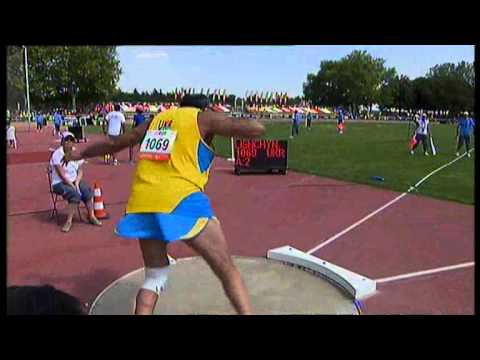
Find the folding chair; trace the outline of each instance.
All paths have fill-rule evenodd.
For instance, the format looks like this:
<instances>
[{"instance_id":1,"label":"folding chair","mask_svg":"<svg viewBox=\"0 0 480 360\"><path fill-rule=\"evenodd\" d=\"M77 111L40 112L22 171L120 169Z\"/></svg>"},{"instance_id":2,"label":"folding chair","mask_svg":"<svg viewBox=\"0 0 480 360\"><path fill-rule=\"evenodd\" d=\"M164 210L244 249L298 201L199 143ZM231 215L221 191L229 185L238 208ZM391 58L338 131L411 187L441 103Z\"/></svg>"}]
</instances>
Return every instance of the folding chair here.
<instances>
[{"instance_id":1,"label":"folding chair","mask_svg":"<svg viewBox=\"0 0 480 360\"><path fill-rule=\"evenodd\" d=\"M46 167L47 172L47 176L49 185L49 191L51 196L53 207L52 211L50 215L50 219L54 217L55 215L55 218L58 224L58 217L57 202L61 201L65 201L61 196L53 191L52 186L52 174L53 170L50 164ZM81 214L80 207L81 203L79 203L77 207L78 214L80 221L84 222Z\"/></svg>"}]
</instances>

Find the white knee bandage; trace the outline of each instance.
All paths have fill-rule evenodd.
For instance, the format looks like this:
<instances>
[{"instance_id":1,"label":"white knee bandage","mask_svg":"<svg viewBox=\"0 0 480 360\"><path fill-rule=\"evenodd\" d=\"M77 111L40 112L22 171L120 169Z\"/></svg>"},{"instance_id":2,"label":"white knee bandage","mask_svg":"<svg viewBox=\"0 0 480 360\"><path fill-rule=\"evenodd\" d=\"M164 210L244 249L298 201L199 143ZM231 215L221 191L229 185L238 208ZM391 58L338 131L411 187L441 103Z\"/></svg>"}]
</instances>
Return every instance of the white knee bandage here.
<instances>
[{"instance_id":1,"label":"white knee bandage","mask_svg":"<svg viewBox=\"0 0 480 360\"><path fill-rule=\"evenodd\" d=\"M145 281L141 288L145 289L150 290L158 294L165 291L166 289L167 282L170 269L168 265L167 267L157 268L145 268Z\"/></svg>"}]
</instances>

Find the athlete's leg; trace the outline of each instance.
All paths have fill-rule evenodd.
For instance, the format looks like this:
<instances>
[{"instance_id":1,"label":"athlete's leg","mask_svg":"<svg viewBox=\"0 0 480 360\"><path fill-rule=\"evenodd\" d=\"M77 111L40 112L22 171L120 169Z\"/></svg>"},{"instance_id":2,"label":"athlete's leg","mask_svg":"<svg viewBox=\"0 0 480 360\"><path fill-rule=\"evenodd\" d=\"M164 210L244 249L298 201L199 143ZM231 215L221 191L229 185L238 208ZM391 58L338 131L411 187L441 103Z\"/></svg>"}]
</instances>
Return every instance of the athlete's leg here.
<instances>
[{"instance_id":1,"label":"athlete's leg","mask_svg":"<svg viewBox=\"0 0 480 360\"><path fill-rule=\"evenodd\" d=\"M463 145L465 140L463 136L461 135L458 136L457 152L459 152L461 149Z\"/></svg>"},{"instance_id":2,"label":"athlete's leg","mask_svg":"<svg viewBox=\"0 0 480 360\"><path fill-rule=\"evenodd\" d=\"M428 136L425 135L422 140L422 144L424 152L427 153L428 151L428 140L429 140Z\"/></svg>"},{"instance_id":3,"label":"athlete's leg","mask_svg":"<svg viewBox=\"0 0 480 360\"><path fill-rule=\"evenodd\" d=\"M467 154L468 153L470 149L470 136L468 135L469 136L465 136L464 138L466 150Z\"/></svg>"},{"instance_id":4,"label":"athlete's leg","mask_svg":"<svg viewBox=\"0 0 480 360\"><path fill-rule=\"evenodd\" d=\"M139 243L144 261L145 269L154 269L165 268L169 266L169 262L167 252L167 245L163 241L157 240L145 240L139 239ZM142 288L138 291L136 298L135 315L150 315L152 314L158 299L158 293L148 289Z\"/></svg>"},{"instance_id":5,"label":"athlete's leg","mask_svg":"<svg viewBox=\"0 0 480 360\"><path fill-rule=\"evenodd\" d=\"M463 136L459 135L458 134L457 141L457 153L454 155L460 155L460 149L462 148L464 140L463 141Z\"/></svg>"},{"instance_id":6,"label":"athlete's leg","mask_svg":"<svg viewBox=\"0 0 480 360\"><path fill-rule=\"evenodd\" d=\"M418 146L420 141L420 137L419 135L415 135L415 139L416 141L412 147L411 151L415 151L417 147Z\"/></svg>"},{"instance_id":7,"label":"athlete's leg","mask_svg":"<svg viewBox=\"0 0 480 360\"><path fill-rule=\"evenodd\" d=\"M185 240L186 245L187 244L202 256L222 283L225 292L238 314L248 315L251 314L251 305L248 293L240 274L231 258L225 238L220 224L217 219L211 219L204 230L194 239Z\"/></svg>"}]
</instances>

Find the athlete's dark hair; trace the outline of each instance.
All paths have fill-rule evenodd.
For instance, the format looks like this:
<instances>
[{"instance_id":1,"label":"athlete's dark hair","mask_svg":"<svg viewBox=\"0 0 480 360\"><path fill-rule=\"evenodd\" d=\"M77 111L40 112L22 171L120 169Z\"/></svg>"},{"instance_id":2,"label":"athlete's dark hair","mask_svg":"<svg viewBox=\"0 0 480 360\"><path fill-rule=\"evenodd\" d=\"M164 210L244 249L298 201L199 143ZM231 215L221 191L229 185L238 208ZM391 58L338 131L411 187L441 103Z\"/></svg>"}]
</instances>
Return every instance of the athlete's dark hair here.
<instances>
[{"instance_id":1,"label":"athlete's dark hair","mask_svg":"<svg viewBox=\"0 0 480 360\"><path fill-rule=\"evenodd\" d=\"M86 310L80 301L76 298L62 291L57 289L50 285L44 285L42 286L11 286L7 288L7 315L86 315Z\"/></svg>"},{"instance_id":2,"label":"athlete's dark hair","mask_svg":"<svg viewBox=\"0 0 480 360\"><path fill-rule=\"evenodd\" d=\"M181 107L194 107L202 110L206 109L209 105L209 101L207 96L202 94L193 94L189 95L185 95L181 101L180 106Z\"/></svg>"},{"instance_id":3,"label":"athlete's dark hair","mask_svg":"<svg viewBox=\"0 0 480 360\"><path fill-rule=\"evenodd\" d=\"M114 110L116 111L120 111L120 105L119 104L115 104L114 106Z\"/></svg>"}]
</instances>

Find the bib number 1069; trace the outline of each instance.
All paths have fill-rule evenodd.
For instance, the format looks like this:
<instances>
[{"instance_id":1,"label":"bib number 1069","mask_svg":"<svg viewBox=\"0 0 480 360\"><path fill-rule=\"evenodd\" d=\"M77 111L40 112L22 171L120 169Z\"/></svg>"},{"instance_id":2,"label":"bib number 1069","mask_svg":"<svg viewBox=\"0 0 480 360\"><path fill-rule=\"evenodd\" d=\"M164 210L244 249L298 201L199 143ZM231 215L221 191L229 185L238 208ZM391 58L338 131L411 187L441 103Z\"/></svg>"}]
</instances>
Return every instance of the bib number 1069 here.
<instances>
[{"instance_id":1,"label":"bib number 1069","mask_svg":"<svg viewBox=\"0 0 480 360\"><path fill-rule=\"evenodd\" d=\"M176 137L176 131L168 130L162 131L148 131L145 138L142 143L140 151L139 159L147 159L160 161L164 161L169 159L173 148Z\"/></svg>"},{"instance_id":2,"label":"bib number 1069","mask_svg":"<svg viewBox=\"0 0 480 360\"><path fill-rule=\"evenodd\" d=\"M161 150L165 151L167 150L170 143L170 140L167 138L148 138L145 145L145 150L154 150L158 151Z\"/></svg>"}]
</instances>

